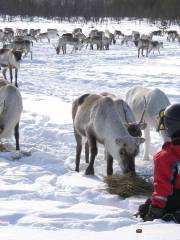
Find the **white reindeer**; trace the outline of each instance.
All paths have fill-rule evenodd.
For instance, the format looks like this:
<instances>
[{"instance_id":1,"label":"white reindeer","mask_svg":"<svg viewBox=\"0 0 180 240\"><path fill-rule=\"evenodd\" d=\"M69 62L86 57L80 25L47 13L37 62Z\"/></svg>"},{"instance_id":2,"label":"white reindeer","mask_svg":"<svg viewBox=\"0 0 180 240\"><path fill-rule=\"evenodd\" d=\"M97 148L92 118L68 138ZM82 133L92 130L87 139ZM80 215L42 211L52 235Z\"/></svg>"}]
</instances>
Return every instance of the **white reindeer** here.
<instances>
[{"instance_id":1,"label":"white reindeer","mask_svg":"<svg viewBox=\"0 0 180 240\"><path fill-rule=\"evenodd\" d=\"M53 38L59 37L58 30L56 29L47 29L48 36L50 39Z\"/></svg>"},{"instance_id":2,"label":"white reindeer","mask_svg":"<svg viewBox=\"0 0 180 240\"><path fill-rule=\"evenodd\" d=\"M18 87L17 79L17 75L19 67L20 67L20 63L22 55L22 51L9 49L2 48L1 50L0 48L0 66L3 67L3 75L6 80L6 72L8 68L10 72L10 76L11 84L13 79L12 69L15 69L15 86Z\"/></svg>"},{"instance_id":3,"label":"white reindeer","mask_svg":"<svg viewBox=\"0 0 180 240\"><path fill-rule=\"evenodd\" d=\"M129 105L133 111L135 115L137 121L141 118L145 103L144 99L146 99L146 109L142 121L143 119L146 124L147 122L147 126L144 131L145 142L145 146L143 160L149 160L149 156L150 134L150 129L153 128L158 129L158 121L157 119L159 115L160 110L165 109L169 104L170 106L170 102L168 98L165 94L164 92L157 88L153 89L148 88L140 86L137 86L132 88L127 92L126 96L126 100ZM168 141L169 139L167 135L165 130L160 130L159 133L161 136L164 142Z\"/></svg>"},{"instance_id":4,"label":"white reindeer","mask_svg":"<svg viewBox=\"0 0 180 240\"><path fill-rule=\"evenodd\" d=\"M105 148L106 157L107 161L107 174L112 176L113 172L113 158L117 159L122 169L123 173L131 172L135 172L135 157L138 153L139 149L139 144L145 141L144 139L139 137L133 137L128 133L127 129L123 124L120 117L115 104L112 97L95 94L85 94L76 99L73 103L72 109L72 113L74 132L75 137L77 145L76 148L76 166L75 170L79 171L80 158L81 154L82 146L82 137L86 137L90 148L90 162L86 170L86 174L89 175L94 174L94 161L98 151L97 146L97 142L103 144Z\"/></svg>"},{"instance_id":5,"label":"white reindeer","mask_svg":"<svg viewBox=\"0 0 180 240\"><path fill-rule=\"evenodd\" d=\"M0 80L0 139L6 138L10 138L13 134L14 133L16 144L16 150L20 150L19 141L19 124L20 118L22 111L22 98L18 88L9 84L5 80L1 79Z\"/></svg>"}]
</instances>

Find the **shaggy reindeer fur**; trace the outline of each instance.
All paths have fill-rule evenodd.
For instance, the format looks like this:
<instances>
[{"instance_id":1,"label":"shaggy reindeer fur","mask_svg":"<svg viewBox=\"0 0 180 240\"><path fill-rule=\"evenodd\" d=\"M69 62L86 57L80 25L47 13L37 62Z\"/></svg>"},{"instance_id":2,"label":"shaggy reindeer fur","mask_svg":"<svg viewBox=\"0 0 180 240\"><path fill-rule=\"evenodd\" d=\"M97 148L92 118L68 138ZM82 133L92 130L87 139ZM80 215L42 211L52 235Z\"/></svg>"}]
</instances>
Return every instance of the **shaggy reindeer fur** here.
<instances>
[{"instance_id":1,"label":"shaggy reindeer fur","mask_svg":"<svg viewBox=\"0 0 180 240\"><path fill-rule=\"evenodd\" d=\"M153 89L149 89L144 87L139 86L131 88L127 93L126 96L126 100L129 105L134 113L137 121L141 118L142 113L144 106L144 97L146 100L147 104L145 112L143 118L144 122L147 124L147 128L144 131L146 141L145 141L144 160L149 160L149 154L150 134L150 128L154 128L157 129L158 127L158 123L157 118L159 115L160 110L165 109L169 104L170 106L170 102L168 98L164 92L157 88ZM163 130L159 132L164 141L165 142L169 140L169 138L168 138L165 130Z\"/></svg>"},{"instance_id":2,"label":"shaggy reindeer fur","mask_svg":"<svg viewBox=\"0 0 180 240\"><path fill-rule=\"evenodd\" d=\"M10 138L13 134L14 132L16 143L16 150L20 150L19 141L19 122L22 111L22 98L19 91L16 87L9 84L4 80L0 78L0 139L3 138Z\"/></svg>"},{"instance_id":3,"label":"shaggy reindeer fur","mask_svg":"<svg viewBox=\"0 0 180 240\"><path fill-rule=\"evenodd\" d=\"M4 68L3 71L3 75L6 80L6 72L9 67L10 74L10 78L12 84L13 77L12 73L12 69L15 69L15 86L18 87L17 81L17 77L18 69L20 66L20 62L22 55L22 51L9 49L2 48L1 50L0 48L0 66Z\"/></svg>"},{"instance_id":4,"label":"shaggy reindeer fur","mask_svg":"<svg viewBox=\"0 0 180 240\"><path fill-rule=\"evenodd\" d=\"M134 41L135 45L138 49L138 59L140 56L140 52L141 50L141 55L144 56L144 50L146 50L146 58L148 56L148 52L150 43L150 40L148 39L138 39L140 40L136 40Z\"/></svg>"},{"instance_id":5,"label":"shaggy reindeer fur","mask_svg":"<svg viewBox=\"0 0 180 240\"><path fill-rule=\"evenodd\" d=\"M82 147L82 136L86 137L90 148L90 162L88 167L86 170L86 175L94 174L94 161L98 151L97 146L97 142L103 144L105 148L105 153L107 161L107 174L112 176L113 172L113 158L117 159L122 169L123 173L130 172L135 172L135 157L138 153L140 143L144 142L144 139L137 137L132 137L124 126L122 122L113 100L111 97L94 94L85 94L76 99L73 103L72 109L72 113L74 132L75 138L77 143L76 152L76 171L79 171L79 166Z\"/></svg>"}]
</instances>

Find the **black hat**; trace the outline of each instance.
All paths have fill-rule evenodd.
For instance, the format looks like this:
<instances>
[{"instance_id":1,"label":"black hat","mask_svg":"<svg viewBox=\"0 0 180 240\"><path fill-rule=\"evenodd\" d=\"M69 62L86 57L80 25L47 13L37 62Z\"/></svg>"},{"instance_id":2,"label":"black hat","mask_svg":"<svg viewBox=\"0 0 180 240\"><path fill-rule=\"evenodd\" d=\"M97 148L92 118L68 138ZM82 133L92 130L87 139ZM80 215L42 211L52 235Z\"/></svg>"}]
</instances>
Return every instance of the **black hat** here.
<instances>
[{"instance_id":1,"label":"black hat","mask_svg":"<svg viewBox=\"0 0 180 240\"><path fill-rule=\"evenodd\" d=\"M173 137L180 137L180 105L178 102L177 104L173 104L167 107L164 112L164 124L165 128L167 131L168 136L172 138Z\"/></svg>"}]
</instances>

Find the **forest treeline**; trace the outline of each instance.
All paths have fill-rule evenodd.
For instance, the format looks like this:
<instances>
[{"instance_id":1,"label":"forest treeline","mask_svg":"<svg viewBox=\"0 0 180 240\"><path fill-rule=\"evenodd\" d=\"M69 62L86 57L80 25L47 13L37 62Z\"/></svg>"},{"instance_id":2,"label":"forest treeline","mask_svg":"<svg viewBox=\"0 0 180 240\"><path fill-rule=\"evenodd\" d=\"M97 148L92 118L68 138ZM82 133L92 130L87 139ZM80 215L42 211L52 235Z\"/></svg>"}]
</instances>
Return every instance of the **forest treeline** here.
<instances>
[{"instance_id":1,"label":"forest treeline","mask_svg":"<svg viewBox=\"0 0 180 240\"><path fill-rule=\"evenodd\" d=\"M135 18L165 19L174 20L180 20L180 0L0 0L0 14L14 16L18 15L25 16L32 16L53 17L68 18L81 16L87 20L92 17L97 18L109 17L118 18L130 17Z\"/></svg>"}]
</instances>

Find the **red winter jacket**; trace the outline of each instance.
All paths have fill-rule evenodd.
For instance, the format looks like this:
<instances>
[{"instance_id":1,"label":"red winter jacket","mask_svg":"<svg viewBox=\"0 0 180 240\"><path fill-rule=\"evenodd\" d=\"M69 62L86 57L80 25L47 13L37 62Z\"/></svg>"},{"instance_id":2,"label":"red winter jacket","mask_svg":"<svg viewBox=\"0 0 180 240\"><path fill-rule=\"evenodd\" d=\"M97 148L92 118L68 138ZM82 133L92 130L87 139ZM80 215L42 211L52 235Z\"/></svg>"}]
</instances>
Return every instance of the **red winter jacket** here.
<instances>
[{"instance_id":1,"label":"red winter jacket","mask_svg":"<svg viewBox=\"0 0 180 240\"><path fill-rule=\"evenodd\" d=\"M180 190L180 145L173 145L172 143L168 142L163 145L161 151L160 151L154 155L153 160L154 158L154 191L151 197L151 204L155 206L163 208L166 205L167 197L173 194L173 186L175 190ZM176 171L177 172L176 177L174 177L174 171Z\"/></svg>"}]
</instances>

